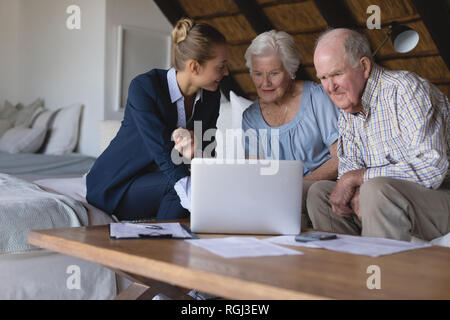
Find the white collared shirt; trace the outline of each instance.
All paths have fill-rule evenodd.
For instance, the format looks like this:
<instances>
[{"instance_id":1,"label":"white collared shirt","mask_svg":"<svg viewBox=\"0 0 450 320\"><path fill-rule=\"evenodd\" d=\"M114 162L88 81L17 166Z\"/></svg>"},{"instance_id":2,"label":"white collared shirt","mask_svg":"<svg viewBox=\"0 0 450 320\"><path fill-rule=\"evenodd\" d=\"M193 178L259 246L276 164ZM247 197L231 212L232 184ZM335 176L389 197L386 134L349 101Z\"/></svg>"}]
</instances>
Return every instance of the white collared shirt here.
<instances>
[{"instance_id":1,"label":"white collared shirt","mask_svg":"<svg viewBox=\"0 0 450 320\"><path fill-rule=\"evenodd\" d=\"M178 85L176 77L176 71L174 68L170 68L167 74L167 78L170 97L172 103L176 103L178 116L177 127L181 127L186 128L188 123L192 120L195 110L195 106L198 100L202 99L203 89L200 88L197 92L192 113L190 119L186 120L186 116L184 104L184 97Z\"/></svg>"},{"instance_id":2,"label":"white collared shirt","mask_svg":"<svg viewBox=\"0 0 450 320\"><path fill-rule=\"evenodd\" d=\"M186 116L184 104L184 97L178 85L176 77L176 71L174 68L170 68L167 74L167 78L170 97L172 103L176 102L177 108L178 119L177 123L177 127L181 127L186 128L188 123L192 121L195 110L195 106L198 100L202 99L203 89L199 89L196 95L195 99L192 113L190 119L186 120ZM178 195L180 199L180 203L185 209L190 210L190 175L179 180L175 183L174 188Z\"/></svg>"}]
</instances>

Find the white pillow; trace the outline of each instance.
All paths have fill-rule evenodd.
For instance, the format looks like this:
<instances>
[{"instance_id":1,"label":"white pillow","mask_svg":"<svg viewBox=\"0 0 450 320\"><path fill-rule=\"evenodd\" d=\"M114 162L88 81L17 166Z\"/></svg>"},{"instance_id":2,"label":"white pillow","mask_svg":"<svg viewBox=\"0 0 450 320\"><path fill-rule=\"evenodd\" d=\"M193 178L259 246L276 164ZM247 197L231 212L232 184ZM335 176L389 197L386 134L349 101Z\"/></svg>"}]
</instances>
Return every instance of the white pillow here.
<instances>
[{"instance_id":1,"label":"white pillow","mask_svg":"<svg viewBox=\"0 0 450 320\"><path fill-rule=\"evenodd\" d=\"M44 154L60 155L70 153L74 150L77 144L81 109L81 104L76 104L60 109L59 109L52 124L50 125L48 142L46 144L43 151Z\"/></svg>"},{"instance_id":2,"label":"white pillow","mask_svg":"<svg viewBox=\"0 0 450 320\"><path fill-rule=\"evenodd\" d=\"M33 153L37 151L41 146L45 138L46 132L46 128L28 128L16 127L7 131L0 139L0 151L11 153Z\"/></svg>"},{"instance_id":3,"label":"white pillow","mask_svg":"<svg viewBox=\"0 0 450 320\"><path fill-rule=\"evenodd\" d=\"M43 100L39 98L29 105L22 108L18 111L15 117L14 122L14 126L22 126L27 127L29 126L33 116L38 108L44 107L43 106Z\"/></svg>"},{"instance_id":4,"label":"white pillow","mask_svg":"<svg viewBox=\"0 0 450 320\"><path fill-rule=\"evenodd\" d=\"M13 125L9 120L5 119L0 119L0 137L4 135L3 134L11 128L13 127Z\"/></svg>"},{"instance_id":5,"label":"white pillow","mask_svg":"<svg viewBox=\"0 0 450 320\"><path fill-rule=\"evenodd\" d=\"M225 101L220 104L219 116L217 120L216 143L216 149L215 147L216 154L216 158L223 159L227 153L225 146L225 142L223 137L225 137L226 130L232 128L232 121L231 102Z\"/></svg>"},{"instance_id":6,"label":"white pillow","mask_svg":"<svg viewBox=\"0 0 450 320\"><path fill-rule=\"evenodd\" d=\"M56 113L59 110L48 110L43 108L39 108L34 114L30 123L30 127L34 128L37 127L41 127L45 128L50 129L51 122L52 118Z\"/></svg>"},{"instance_id":7,"label":"white pillow","mask_svg":"<svg viewBox=\"0 0 450 320\"><path fill-rule=\"evenodd\" d=\"M242 129L242 117L243 113L253 102L247 99L237 95L232 91L230 91L230 99L232 111L232 128L235 129Z\"/></svg>"},{"instance_id":8,"label":"white pillow","mask_svg":"<svg viewBox=\"0 0 450 320\"><path fill-rule=\"evenodd\" d=\"M117 120L102 120L104 121L99 121L100 133L100 153L104 153L103 152L109 145L111 141L117 134L119 130L121 125L121 121Z\"/></svg>"},{"instance_id":9,"label":"white pillow","mask_svg":"<svg viewBox=\"0 0 450 320\"><path fill-rule=\"evenodd\" d=\"M231 104L229 101L225 101L220 104L219 116L217 120L217 128L220 129L231 129L232 127L232 119Z\"/></svg>"},{"instance_id":10,"label":"white pillow","mask_svg":"<svg viewBox=\"0 0 450 320\"><path fill-rule=\"evenodd\" d=\"M230 91L230 104L223 103L221 106L218 122L218 130L216 133L216 139L217 143L216 150L216 157L220 159L229 159L244 158L245 153L242 143L242 114L253 102L237 95L232 91Z\"/></svg>"}]
</instances>

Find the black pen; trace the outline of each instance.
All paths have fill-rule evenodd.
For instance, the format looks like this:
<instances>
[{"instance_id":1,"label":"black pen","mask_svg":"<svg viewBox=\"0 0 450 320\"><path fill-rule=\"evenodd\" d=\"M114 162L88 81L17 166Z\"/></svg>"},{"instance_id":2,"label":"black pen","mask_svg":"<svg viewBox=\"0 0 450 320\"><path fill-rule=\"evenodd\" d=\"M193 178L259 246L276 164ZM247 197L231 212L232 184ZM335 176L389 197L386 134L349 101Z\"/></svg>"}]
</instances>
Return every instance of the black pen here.
<instances>
[{"instance_id":1,"label":"black pen","mask_svg":"<svg viewBox=\"0 0 450 320\"><path fill-rule=\"evenodd\" d=\"M138 234L139 238L157 239L162 239L171 238L173 237L172 234L158 234L154 235L150 234Z\"/></svg>"}]
</instances>

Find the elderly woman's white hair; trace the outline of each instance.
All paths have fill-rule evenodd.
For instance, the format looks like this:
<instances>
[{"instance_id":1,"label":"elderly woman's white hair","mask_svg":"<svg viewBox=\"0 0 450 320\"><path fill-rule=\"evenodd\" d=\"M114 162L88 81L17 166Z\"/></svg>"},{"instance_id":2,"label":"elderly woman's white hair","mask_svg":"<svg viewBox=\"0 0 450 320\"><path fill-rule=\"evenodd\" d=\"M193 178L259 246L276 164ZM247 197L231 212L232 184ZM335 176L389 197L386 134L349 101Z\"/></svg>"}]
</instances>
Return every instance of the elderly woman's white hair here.
<instances>
[{"instance_id":1,"label":"elderly woman's white hair","mask_svg":"<svg viewBox=\"0 0 450 320\"><path fill-rule=\"evenodd\" d=\"M252 73L252 67L251 62L253 56L260 56L274 54L278 56L282 62L284 67L290 75L292 79L295 79L295 75L301 62L301 56L295 45L294 38L287 33L282 31L271 30L258 35L247 49L245 55L246 65Z\"/></svg>"}]
</instances>

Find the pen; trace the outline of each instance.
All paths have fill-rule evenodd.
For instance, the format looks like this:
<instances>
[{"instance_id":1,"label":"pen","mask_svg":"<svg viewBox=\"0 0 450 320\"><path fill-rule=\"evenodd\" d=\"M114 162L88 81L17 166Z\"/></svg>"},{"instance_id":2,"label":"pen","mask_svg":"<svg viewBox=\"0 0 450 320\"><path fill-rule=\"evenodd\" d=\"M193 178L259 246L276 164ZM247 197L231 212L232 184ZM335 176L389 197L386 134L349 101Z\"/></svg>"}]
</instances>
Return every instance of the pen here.
<instances>
[{"instance_id":1,"label":"pen","mask_svg":"<svg viewBox=\"0 0 450 320\"><path fill-rule=\"evenodd\" d=\"M145 228L150 229L162 230L163 228L161 226L155 225L149 225L145 226Z\"/></svg>"},{"instance_id":2,"label":"pen","mask_svg":"<svg viewBox=\"0 0 450 320\"><path fill-rule=\"evenodd\" d=\"M139 238L156 239L169 239L173 238L172 234L166 234L158 235L160 234L155 235L149 234L139 234Z\"/></svg>"},{"instance_id":3,"label":"pen","mask_svg":"<svg viewBox=\"0 0 450 320\"><path fill-rule=\"evenodd\" d=\"M158 225L145 224L141 224L137 223L138 224L132 223L123 223L129 226L143 228L157 230L161 230L164 228Z\"/></svg>"}]
</instances>

